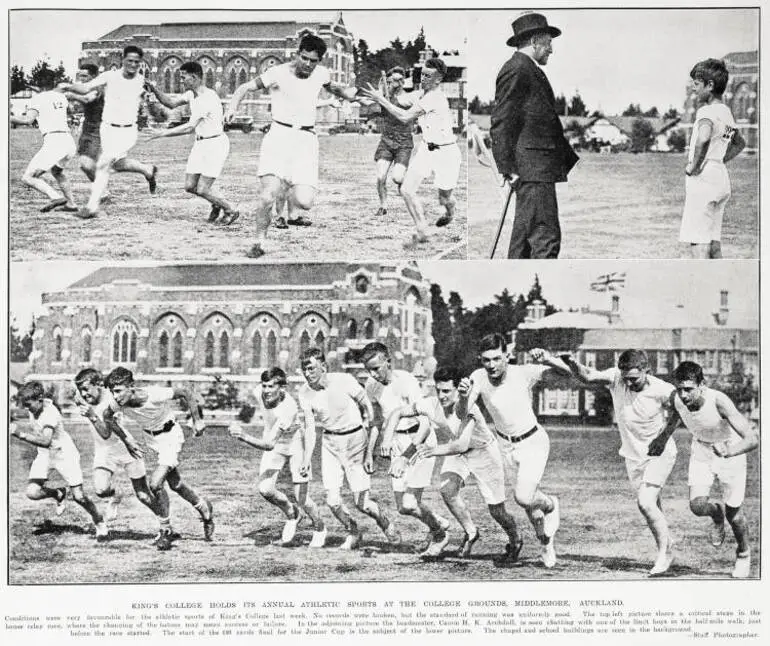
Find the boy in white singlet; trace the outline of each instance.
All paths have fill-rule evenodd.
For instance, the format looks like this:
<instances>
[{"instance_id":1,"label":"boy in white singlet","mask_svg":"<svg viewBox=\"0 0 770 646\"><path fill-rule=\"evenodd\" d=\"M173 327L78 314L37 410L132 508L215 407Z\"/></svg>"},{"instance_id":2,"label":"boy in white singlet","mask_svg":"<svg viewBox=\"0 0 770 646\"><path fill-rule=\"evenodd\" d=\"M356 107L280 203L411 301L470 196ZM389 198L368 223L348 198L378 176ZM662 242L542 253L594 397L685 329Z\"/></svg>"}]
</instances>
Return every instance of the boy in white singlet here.
<instances>
[{"instance_id":1,"label":"boy in white singlet","mask_svg":"<svg viewBox=\"0 0 770 646\"><path fill-rule=\"evenodd\" d=\"M96 163L90 198L85 208L78 213L78 218L87 219L96 217L103 195L107 188L111 168L121 172L134 172L143 175L147 181L150 193L155 193L158 167L128 158L128 154L136 143L138 135L137 117L140 105L143 100L145 77L139 70L145 53L139 46L129 45L123 49L121 69L104 72L89 82L59 85L62 90L85 96L99 88L104 88L104 105L100 130L101 152Z\"/></svg>"},{"instance_id":2,"label":"boy in white singlet","mask_svg":"<svg viewBox=\"0 0 770 646\"><path fill-rule=\"evenodd\" d=\"M139 387L135 384L132 371L118 366L105 377L105 384L114 397L114 403L104 411L104 421L109 426L122 425L122 419L129 418L143 431L146 446L157 453L157 466L149 478L150 489L159 500L165 502L161 524L161 531L155 542L159 550L164 551L170 549L175 536L170 528L168 498L164 494L165 484L197 511L203 524L205 541L212 541L215 528L212 503L200 496L183 481L179 468L179 456L185 440L182 428L177 422L170 402L180 399L189 411L195 436L201 436L206 428L199 416L198 408L191 393L185 389L156 386Z\"/></svg>"},{"instance_id":3,"label":"boy in white singlet","mask_svg":"<svg viewBox=\"0 0 770 646\"><path fill-rule=\"evenodd\" d=\"M67 119L68 101L62 90L54 87L55 80L53 70L46 70L41 73L39 83L43 91L33 96L26 113L21 116L10 115L10 124L21 125L33 125L36 121L43 138L42 146L30 161L21 179L24 184L47 196L49 200L39 211L46 212L56 209L71 212L77 212L77 208L74 204L69 180L64 172L64 168L69 160L75 153L75 144L70 131ZM45 172L50 172L59 187L59 192L41 178Z\"/></svg>"},{"instance_id":4,"label":"boy in white singlet","mask_svg":"<svg viewBox=\"0 0 770 646\"><path fill-rule=\"evenodd\" d=\"M693 83L693 90L701 106L696 113L690 142L688 160L685 170L685 201L680 232L680 241L682 245L682 257L700 259L721 258L721 233L725 206L731 195L730 179L724 164L739 154L746 145L738 130L730 110L721 99L728 82L728 72L723 60L707 59L696 64L690 73Z\"/></svg>"},{"instance_id":5,"label":"boy in white singlet","mask_svg":"<svg viewBox=\"0 0 770 646\"><path fill-rule=\"evenodd\" d=\"M63 514L67 488L71 491L73 498L89 515L95 526L97 541L108 540L109 531L95 504L83 493L83 477L80 462L80 454L71 437L64 427L62 415L50 399L46 398L43 385L37 381L30 381L21 387L18 394L18 399L29 414L30 430L22 430L14 422L9 425L11 435L37 448L37 455L30 468L26 493L27 497L32 500L43 500L50 497L57 502L57 515ZM57 471L66 482L67 487L52 488L46 485L50 471Z\"/></svg>"},{"instance_id":6,"label":"boy in white singlet","mask_svg":"<svg viewBox=\"0 0 770 646\"><path fill-rule=\"evenodd\" d=\"M422 132L422 140L408 166L401 189L406 206L414 221L416 232L413 236L413 243L425 243L428 239L423 206L417 194L419 188L424 179L434 174L434 183L438 190L438 201L446 212L434 222L437 227L449 226L454 217L456 204L453 193L458 181L461 163L461 154L453 129L453 123L448 101L441 89L441 83L448 71L445 64L440 58L429 58L422 69L421 87L423 94L410 108L402 108L392 103L379 91L372 86L361 90L363 94L371 98L402 123L418 123Z\"/></svg>"},{"instance_id":7,"label":"boy in white singlet","mask_svg":"<svg viewBox=\"0 0 770 646\"><path fill-rule=\"evenodd\" d=\"M203 69L198 62L185 62L180 67L181 82L185 91L181 96L175 97L167 95L150 82L145 82L145 88L154 94L160 103L171 110L184 105L190 105L190 117L188 122L169 129L155 131L150 139L178 136L195 132L195 141L189 156L185 172L185 190L189 193L200 196L211 204L211 210L207 221L227 225L234 223L241 213L215 191L213 185L222 172L230 150L230 140L224 132L222 103L216 92L203 84Z\"/></svg>"},{"instance_id":8,"label":"boy in white singlet","mask_svg":"<svg viewBox=\"0 0 770 646\"><path fill-rule=\"evenodd\" d=\"M255 396L260 409L264 430L261 437L255 437L245 432L237 421L230 425L231 436L257 449L264 451L259 468L259 492L267 501L281 510L287 518L281 537L281 544L287 545L293 542L303 509L313 523L314 532L309 547L324 547L327 532L316 505L309 496L308 489L312 474L311 461L315 443L315 433L307 431L298 418L298 406L294 398L286 392L286 374L282 369L275 367L263 372L261 376L261 387L255 388ZM278 476L288 460L294 487L294 501L276 488Z\"/></svg>"},{"instance_id":9,"label":"boy in white singlet","mask_svg":"<svg viewBox=\"0 0 770 646\"><path fill-rule=\"evenodd\" d=\"M661 447L661 452L654 456L648 454L649 442L659 434L666 424L665 410L669 408L674 386L650 374L648 358L645 352L640 350L626 350L619 356L617 367L599 371L580 364L567 356L562 357L575 375L584 383L603 384L609 388L612 397L615 421L620 435L621 445L619 453L624 459L628 478L636 494L638 507L656 541L657 553L656 561L649 572L650 576L659 576L668 571L673 560L673 547L668 524L662 509L662 490L675 464L677 452L674 441L667 441Z\"/></svg>"},{"instance_id":10,"label":"boy in white singlet","mask_svg":"<svg viewBox=\"0 0 770 646\"><path fill-rule=\"evenodd\" d=\"M710 534L711 543L715 547L721 546L725 539L725 519L730 524L737 543L736 561L732 574L734 578L749 578L751 563L747 523L741 507L744 500L746 483L746 453L756 449L759 442L758 433L724 393L705 387L702 367L696 363L685 360L674 371L676 391L672 396L675 414L671 415L665 428L650 444L649 455L658 455L681 422L693 434L688 479L691 511L697 516L711 518L713 522ZM724 503L710 502L709 494L715 478L722 484Z\"/></svg>"}]
</instances>

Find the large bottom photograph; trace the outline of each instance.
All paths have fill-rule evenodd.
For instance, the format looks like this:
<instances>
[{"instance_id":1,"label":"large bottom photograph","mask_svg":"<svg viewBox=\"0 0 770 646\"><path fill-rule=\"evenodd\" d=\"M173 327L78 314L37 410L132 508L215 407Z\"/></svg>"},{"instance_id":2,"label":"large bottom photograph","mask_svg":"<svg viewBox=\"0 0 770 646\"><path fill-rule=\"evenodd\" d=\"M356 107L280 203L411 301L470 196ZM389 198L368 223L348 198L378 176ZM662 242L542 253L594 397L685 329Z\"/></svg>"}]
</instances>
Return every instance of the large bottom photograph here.
<instances>
[{"instance_id":1,"label":"large bottom photograph","mask_svg":"<svg viewBox=\"0 0 770 646\"><path fill-rule=\"evenodd\" d=\"M17 585L133 583L578 580L759 579L760 561L758 267L752 261L633 261L354 263L116 264L51 261L10 265L10 407L8 465L8 584Z\"/></svg>"}]
</instances>

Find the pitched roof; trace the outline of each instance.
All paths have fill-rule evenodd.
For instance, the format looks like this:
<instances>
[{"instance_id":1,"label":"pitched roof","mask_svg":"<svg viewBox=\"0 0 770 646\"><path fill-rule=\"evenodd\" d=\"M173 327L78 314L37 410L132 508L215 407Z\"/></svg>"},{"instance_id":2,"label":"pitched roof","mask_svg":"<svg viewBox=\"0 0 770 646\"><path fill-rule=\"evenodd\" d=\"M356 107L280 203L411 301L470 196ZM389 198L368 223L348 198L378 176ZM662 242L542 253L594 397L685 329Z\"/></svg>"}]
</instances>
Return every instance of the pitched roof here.
<instances>
[{"instance_id":1,"label":"pitched roof","mask_svg":"<svg viewBox=\"0 0 770 646\"><path fill-rule=\"evenodd\" d=\"M588 127L592 125L597 121L599 117L595 116L566 116L560 115L559 118L564 129L571 124L576 123L582 127Z\"/></svg>"},{"instance_id":2,"label":"pitched roof","mask_svg":"<svg viewBox=\"0 0 770 646\"><path fill-rule=\"evenodd\" d=\"M208 39L257 39L293 36L302 29L308 28L318 30L321 25L334 25L337 21L336 17L330 14L327 19L300 21L226 22L206 22L143 24L125 24L96 39L96 41L111 41L128 39L137 34L147 35L163 40Z\"/></svg>"},{"instance_id":3,"label":"pitched roof","mask_svg":"<svg viewBox=\"0 0 770 646\"><path fill-rule=\"evenodd\" d=\"M675 125L680 121L679 117L672 119L665 119L661 117L629 116L611 116L605 118L625 134L631 136L633 124L637 119L643 119L652 125L655 134L660 134L666 131Z\"/></svg>"},{"instance_id":4,"label":"pitched roof","mask_svg":"<svg viewBox=\"0 0 770 646\"><path fill-rule=\"evenodd\" d=\"M723 59L728 68L732 65L758 65L758 53L757 49L752 51L740 52L731 52L724 56Z\"/></svg>"},{"instance_id":5,"label":"pitched roof","mask_svg":"<svg viewBox=\"0 0 770 646\"><path fill-rule=\"evenodd\" d=\"M229 286L286 285L329 285L362 268L378 272L382 267L378 264L320 263L290 263L206 264L161 265L140 267L134 266L113 266L103 267L70 285L68 289L95 288L118 281L137 282L159 288L168 287L195 287L225 285ZM400 273L413 279L413 273L402 268Z\"/></svg>"}]
</instances>

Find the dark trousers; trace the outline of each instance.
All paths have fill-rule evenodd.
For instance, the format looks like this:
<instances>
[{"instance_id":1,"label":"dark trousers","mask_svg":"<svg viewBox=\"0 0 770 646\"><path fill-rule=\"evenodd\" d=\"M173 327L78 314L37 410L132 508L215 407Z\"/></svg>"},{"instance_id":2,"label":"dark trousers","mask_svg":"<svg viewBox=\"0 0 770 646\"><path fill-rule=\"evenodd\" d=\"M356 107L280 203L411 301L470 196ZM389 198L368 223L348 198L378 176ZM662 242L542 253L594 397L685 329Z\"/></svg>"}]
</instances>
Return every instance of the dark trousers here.
<instances>
[{"instance_id":1,"label":"dark trousers","mask_svg":"<svg viewBox=\"0 0 770 646\"><path fill-rule=\"evenodd\" d=\"M517 185L515 217L508 253L508 259L544 259L557 258L560 250L561 237L555 183L524 182Z\"/></svg>"}]
</instances>

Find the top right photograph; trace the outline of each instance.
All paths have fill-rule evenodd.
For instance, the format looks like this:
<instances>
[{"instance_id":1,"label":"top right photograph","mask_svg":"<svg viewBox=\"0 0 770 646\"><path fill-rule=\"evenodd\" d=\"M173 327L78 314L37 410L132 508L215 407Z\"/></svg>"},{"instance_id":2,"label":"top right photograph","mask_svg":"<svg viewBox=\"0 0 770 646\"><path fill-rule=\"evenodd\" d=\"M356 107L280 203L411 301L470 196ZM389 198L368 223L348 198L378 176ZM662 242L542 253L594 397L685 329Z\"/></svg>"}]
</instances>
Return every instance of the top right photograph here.
<instances>
[{"instance_id":1,"label":"top right photograph","mask_svg":"<svg viewBox=\"0 0 770 646\"><path fill-rule=\"evenodd\" d=\"M496 10L473 13L468 36L469 157L468 164L468 257L475 259L638 258L758 258L759 248L759 8L655 9Z\"/></svg>"}]
</instances>

